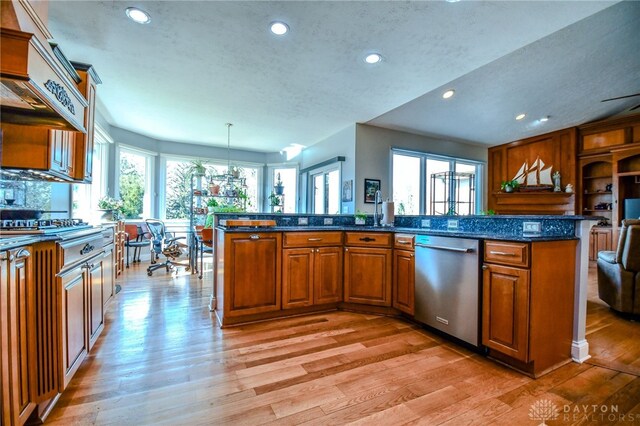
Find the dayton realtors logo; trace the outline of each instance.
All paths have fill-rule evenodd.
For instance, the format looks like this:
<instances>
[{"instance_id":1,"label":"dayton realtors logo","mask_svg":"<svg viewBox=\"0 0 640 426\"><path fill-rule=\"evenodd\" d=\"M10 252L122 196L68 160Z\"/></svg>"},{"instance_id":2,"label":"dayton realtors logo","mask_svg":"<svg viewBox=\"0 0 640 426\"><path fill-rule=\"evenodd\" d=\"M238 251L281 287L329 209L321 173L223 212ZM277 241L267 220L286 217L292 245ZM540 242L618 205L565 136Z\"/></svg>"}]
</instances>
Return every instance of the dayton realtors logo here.
<instances>
[{"instance_id":1,"label":"dayton realtors logo","mask_svg":"<svg viewBox=\"0 0 640 426\"><path fill-rule=\"evenodd\" d=\"M537 426L546 426L546 421L557 420L563 423L567 422L572 424L578 422L582 423L587 422L595 422L599 424L606 422L631 423L640 421L640 414L628 413L619 413L619 409L618 405L612 405L580 404L570 405L566 404L559 408L551 401L543 399L537 401L531 405L529 412L529 419L536 421L543 421Z\"/></svg>"}]
</instances>

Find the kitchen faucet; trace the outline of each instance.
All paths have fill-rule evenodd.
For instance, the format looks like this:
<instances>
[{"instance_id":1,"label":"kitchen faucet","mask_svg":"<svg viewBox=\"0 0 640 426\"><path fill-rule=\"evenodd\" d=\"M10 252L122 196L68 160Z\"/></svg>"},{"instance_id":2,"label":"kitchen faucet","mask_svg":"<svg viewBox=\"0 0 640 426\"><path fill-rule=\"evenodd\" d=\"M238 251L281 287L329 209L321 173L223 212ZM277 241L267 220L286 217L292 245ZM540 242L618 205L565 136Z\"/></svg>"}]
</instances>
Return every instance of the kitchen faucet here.
<instances>
[{"instance_id":1,"label":"kitchen faucet","mask_svg":"<svg viewBox=\"0 0 640 426\"><path fill-rule=\"evenodd\" d=\"M373 226L380 226L380 217L382 214L382 195L380 190L375 191L374 200L374 209L373 222L374 222ZM380 213L378 213L378 206L380 203Z\"/></svg>"}]
</instances>

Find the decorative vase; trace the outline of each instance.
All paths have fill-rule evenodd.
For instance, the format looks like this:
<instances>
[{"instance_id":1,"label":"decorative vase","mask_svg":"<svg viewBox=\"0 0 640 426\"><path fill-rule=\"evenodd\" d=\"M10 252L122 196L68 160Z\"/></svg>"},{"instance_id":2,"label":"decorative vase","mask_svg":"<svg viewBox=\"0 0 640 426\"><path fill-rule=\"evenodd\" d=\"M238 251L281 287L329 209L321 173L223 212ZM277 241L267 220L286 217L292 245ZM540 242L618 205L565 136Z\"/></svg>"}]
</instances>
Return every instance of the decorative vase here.
<instances>
[{"instance_id":1,"label":"decorative vase","mask_svg":"<svg viewBox=\"0 0 640 426\"><path fill-rule=\"evenodd\" d=\"M278 185L277 183L274 187L274 191L276 195L283 195L284 187L282 184Z\"/></svg>"},{"instance_id":2,"label":"decorative vase","mask_svg":"<svg viewBox=\"0 0 640 426\"><path fill-rule=\"evenodd\" d=\"M100 211L101 213L100 219L103 221L114 221L114 211L111 209L98 209L99 213Z\"/></svg>"},{"instance_id":3,"label":"decorative vase","mask_svg":"<svg viewBox=\"0 0 640 426\"><path fill-rule=\"evenodd\" d=\"M366 219L364 218L355 218L355 224L358 225L365 225L366 221Z\"/></svg>"},{"instance_id":4,"label":"decorative vase","mask_svg":"<svg viewBox=\"0 0 640 426\"><path fill-rule=\"evenodd\" d=\"M513 186L508 184L504 186L504 191L507 193L512 193L514 190Z\"/></svg>"},{"instance_id":5,"label":"decorative vase","mask_svg":"<svg viewBox=\"0 0 640 426\"><path fill-rule=\"evenodd\" d=\"M218 195L220 190L220 186L216 184L217 185L210 185L209 189L212 196L213 195Z\"/></svg>"}]
</instances>

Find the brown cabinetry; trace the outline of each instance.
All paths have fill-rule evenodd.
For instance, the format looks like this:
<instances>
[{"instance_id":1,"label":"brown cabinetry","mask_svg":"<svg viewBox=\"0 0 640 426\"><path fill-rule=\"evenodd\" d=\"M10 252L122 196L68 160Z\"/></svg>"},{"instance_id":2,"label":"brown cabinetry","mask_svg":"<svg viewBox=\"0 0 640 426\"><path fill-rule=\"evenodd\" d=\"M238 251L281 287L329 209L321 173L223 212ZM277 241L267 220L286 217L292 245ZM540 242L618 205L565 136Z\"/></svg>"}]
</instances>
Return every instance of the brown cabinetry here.
<instances>
[{"instance_id":1,"label":"brown cabinetry","mask_svg":"<svg viewBox=\"0 0 640 426\"><path fill-rule=\"evenodd\" d=\"M281 273L282 239L281 234L276 232L266 233L222 233L217 233L217 268L216 275L218 316L224 326L226 317L247 316L281 310ZM218 265L224 265L223 269Z\"/></svg>"},{"instance_id":2,"label":"brown cabinetry","mask_svg":"<svg viewBox=\"0 0 640 426\"><path fill-rule=\"evenodd\" d=\"M570 359L571 351L576 240L523 243L497 241L485 241L483 273L483 297L482 342L490 351L490 355L534 376L540 375L553 367Z\"/></svg>"},{"instance_id":3,"label":"brown cabinetry","mask_svg":"<svg viewBox=\"0 0 640 426\"><path fill-rule=\"evenodd\" d=\"M31 261L31 247L23 247L13 250L0 252L0 311L3 315L0 319L0 338L2 349L0 356L0 380L1 384L0 397L0 423L8 425L23 425L36 407L35 396L36 377L35 372L35 320L33 283Z\"/></svg>"},{"instance_id":4,"label":"brown cabinetry","mask_svg":"<svg viewBox=\"0 0 640 426\"><path fill-rule=\"evenodd\" d=\"M415 270L414 243L414 236L401 234L396 234L394 240L393 284L392 282L393 292L393 307L408 314L413 315L415 307Z\"/></svg>"},{"instance_id":5,"label":"brown cabinetry","mask_svg":"<svg viewBox=\"0 0 640 426\"><path fill-rule=\"evenodd\" d=\"M73 176L75 180L82 181L88 183L92 181L93 159L94 135L94 116L96 97L96 86L102 82L92 66L87 64L72 62L73 65L81 79L77 86L79 91L87 100L88 106L85 110L84 119L84 126L88 132L75 134L76 154Z\"/></svg>"},{"instance_id":6,"label":"brown cabinetry","mask_svg":"<svg viewBox=\"0 0 640 426\"><path fill-rule=\"evenodd\" d=\"M292 232L284 234L283 266L282 281L282 305L283 309L338 302L342 300L342 232ZM300 245L307 245L303 248L292 248Z\"/></svg>"},{"instance_id":7,"label":"brown cabinetry","mask_svg":"<svg viewBox=\"0 0 640 426\"><path fill-rule=\"evenodd\" d=\"M593 261L597 260L597 256L599 251L608 251L613 250L612 239L612 227L601 227L597 226L592 228L590 233L589 240L589 260Z\"/></svg>"},{"instance_id":8,"label":"brown cabinetry","mask_svg":"<svg viewBox=\"0 0 640 426\"><path fill-rule=\"evenodd\" d=\"M346 232L345 236L344 275L344 301L354 303L382 306L391 306L392 298L391 292L392 276L392 251L391 246L392 234L386 233Z\"/></svg>"},{"instance_id":9,"label":"brown cabinetry","mask_svg":"<svg viewBox=\"0 0 640 426\"><path fill-rule=\"evenodd\" d=\"M78 266L62 276L60 285L61 293L61 356L61 375L63 379L60 383L61 387L60 392L64 390L88 353L88 344L85 333L87 329L87 323L85 312L87 297L87 279L82 266Z\"/></svg>"}]
</instances>

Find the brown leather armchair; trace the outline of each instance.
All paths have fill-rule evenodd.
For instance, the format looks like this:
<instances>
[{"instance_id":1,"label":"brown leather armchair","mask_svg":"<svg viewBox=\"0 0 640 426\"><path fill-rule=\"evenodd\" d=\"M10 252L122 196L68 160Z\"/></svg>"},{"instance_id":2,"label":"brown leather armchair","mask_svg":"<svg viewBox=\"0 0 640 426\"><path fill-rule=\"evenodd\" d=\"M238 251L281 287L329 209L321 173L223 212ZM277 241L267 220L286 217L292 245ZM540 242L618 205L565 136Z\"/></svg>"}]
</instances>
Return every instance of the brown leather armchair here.
<instances>
[{"instance_id":1,"label":"brown leather armchair","mask_svg":"<svg viewBox=\"0 0 640 426\"><path fill-rule=\"evenodd\" d=\"M634 219L625 219L622 223L617 251L599 251L597 264L598 282L598 296L613 309L623 313L640 314L640 220Z\"/></svg>"}]
</instances>

